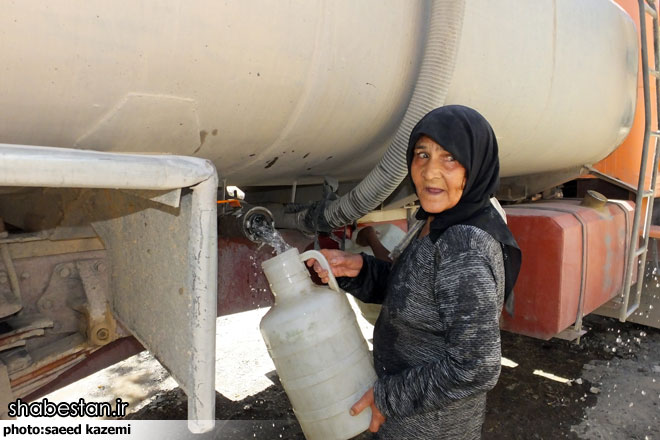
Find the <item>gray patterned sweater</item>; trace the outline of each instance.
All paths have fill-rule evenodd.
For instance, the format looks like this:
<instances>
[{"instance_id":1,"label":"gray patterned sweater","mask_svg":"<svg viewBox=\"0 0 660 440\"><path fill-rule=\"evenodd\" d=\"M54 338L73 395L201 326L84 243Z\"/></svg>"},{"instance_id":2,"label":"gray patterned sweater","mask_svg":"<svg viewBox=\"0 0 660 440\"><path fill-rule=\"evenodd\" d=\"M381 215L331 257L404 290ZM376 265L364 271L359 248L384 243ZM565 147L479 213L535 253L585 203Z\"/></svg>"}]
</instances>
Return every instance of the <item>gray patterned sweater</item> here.
<instances>
[{"instance_id":1,"label":"gray patterned sweater","mask_svg":"<svg viewBox=\"0 0 660 440\"><path fill-rule=\"evenodd\" d=\"M500 374L500 341L499 318L502 307L504 287L504 271L500 244L487 233L473 226L456 225L449 228L433 243L429 236L413 240L393 266L363 254L364 266L356 278L338 278L340 286L364 302L384 304L374 330L374 364L379 378L374 386L376 405L387 418L377 437L387 439L479 439L485 413L486 392L494 387Z\"/></svg>"}]
</instances>

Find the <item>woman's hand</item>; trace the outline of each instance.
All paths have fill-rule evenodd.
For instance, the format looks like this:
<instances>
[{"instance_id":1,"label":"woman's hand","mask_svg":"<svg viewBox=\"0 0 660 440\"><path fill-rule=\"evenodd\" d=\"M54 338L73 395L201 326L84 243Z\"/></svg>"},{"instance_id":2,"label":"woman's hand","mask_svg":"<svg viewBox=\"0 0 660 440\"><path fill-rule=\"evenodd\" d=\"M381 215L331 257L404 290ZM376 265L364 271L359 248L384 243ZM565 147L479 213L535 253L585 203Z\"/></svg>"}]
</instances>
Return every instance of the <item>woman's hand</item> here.
<instances>
[{"instance_id":1,"label":"woman's hand","mask_svg":"<svg viewBox=\"0 0 660 440\"><path fill-rule=\"evenodd\" d=\"M363 246L367 246L371 247L373 254L377 259L391 263L392 261L389 256L390 253L388 249L383 246L378 237L376 230L371 226L367 226L359 231L356 238L356 244Z\"/></svg>"},{"instance_id":2,"label":"woman's hand","mask_svg":"<svg viewBox=\"0 0 660 440\"><path fill-rule=\"evenodd\" d=\"M359 401L354 404L350 410L350 414L354 416L358 414L368 407L371 407L372 415L371 422L369 428L370 432L377 432L382 424L386 421L386 418L375 405L373 386L361 397Z\"/></svg>"},{"instance_id":3,"label":"woman's hand","mask_svg":"<svg viewBox=\"0 0 660 440\"><path fill-rule=\"evenodd\" d=\"M378 236L375 229L371 226L366 226L358 232L355 242L360 246L372 246L376 243L380 243Z\"/></svg>"},{"instance_id":4,"label":"woman's hand","mask_svg":"<svg viewBox=\"0 0 660 440\"><path fill-rule=\"evenodd\" d=\"M358 275L362 267L363 263L362 255L354 254L338 250L330 249L321 249L320 251L327 259L333 274L336 277L354 277ZM308 267L312 267L321 279L323 283L328 283L329 279L328 272L321 266L319 262L312 258L306 261Z\"/></svg>"}]
</instances>

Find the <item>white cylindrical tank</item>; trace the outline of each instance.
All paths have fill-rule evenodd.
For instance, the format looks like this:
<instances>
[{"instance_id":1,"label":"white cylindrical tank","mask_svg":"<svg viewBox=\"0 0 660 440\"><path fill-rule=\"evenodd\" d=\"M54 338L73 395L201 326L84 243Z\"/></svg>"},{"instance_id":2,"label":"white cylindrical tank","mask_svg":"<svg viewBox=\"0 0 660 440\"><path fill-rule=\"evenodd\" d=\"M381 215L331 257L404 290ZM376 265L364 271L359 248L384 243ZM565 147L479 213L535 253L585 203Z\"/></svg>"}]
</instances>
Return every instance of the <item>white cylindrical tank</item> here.
<instances>
[{"instance_id":1,"label":"white cylindrical tank","mask_svg":"<svg viewBox=\"0 0 660 440\"><path fill-rule=\"evenodd\" d=\"M291 402L295 414L307 439L329 440L350 438L366 430L371 420L371 410L367 408L358 415L350 416L349 410L375 382L376 377L370 353L345 294L338 287L330 270L331 288L314 285L303 261L314 257L329 270L327 262L321 252L309 251L301 255L293 248L261 264L275 296L275 303L261 321L260 328L282 384Z\"/></svg>"},{"instance_id":2,"label":"white cylindrical tank","mask_svg":"<svg viewBox=\"0 0 660 440\"><path fill-rule=\"evenodd\" d=\"M452 82L446 97L446 104L464 104L475 108L485 115L494 128L499 143L502 176L514 176L554 170L598 162L622 143L632 126L635 109L638 63L638 35L632 20L615 2L604 0L562 0L540 1L499 0L487 2L466 1Z\"/></svg>"},{"instance_id":3,"label":"white cylindrical tank","mask_svg":"<svg viewBox=\"0 0 660 440\"><path fill-rule=\"evenodd\" d=\"M320 176L332 175L342 180L362 178L384 153L410 103L422 64L431 63L443 80L437 97L420 105L434 107L446 102L476 106L493 124L501 147L502 176L554 170L599 160L617 146L630 128L635 102L637 48L634 24L624 12L609 0L553 0L519 1L437 0L431 8L431 1L281 1L267 0L216 2L67 0L58 2L0 0L0 64L3 73L0 82L0 143L86 148L104 151L172 153L210 158L230 184L261 185L319 182ZM443 30L431 36L428 29Z\"/></svg>"},{"instance_id":4,"label":"white cylindrical tank","mask_svg":"<svg viewBox=\"0 0 660 440\"><path fill-rule=\"evenodd\" d=\"M296 176L321 176L338 171L355 175L364 174L376 161L405 111L415 80L424 39L426 4L422 1L295 1L261 0L220 2L213 0L194 1L68 0L57 2L0 0L0 63L1 69L0 92L0 143L85 148L106 151L165 152L209 158L215 163L221 176L236 184L291 183Z\"/></svg>"}]
</instances>

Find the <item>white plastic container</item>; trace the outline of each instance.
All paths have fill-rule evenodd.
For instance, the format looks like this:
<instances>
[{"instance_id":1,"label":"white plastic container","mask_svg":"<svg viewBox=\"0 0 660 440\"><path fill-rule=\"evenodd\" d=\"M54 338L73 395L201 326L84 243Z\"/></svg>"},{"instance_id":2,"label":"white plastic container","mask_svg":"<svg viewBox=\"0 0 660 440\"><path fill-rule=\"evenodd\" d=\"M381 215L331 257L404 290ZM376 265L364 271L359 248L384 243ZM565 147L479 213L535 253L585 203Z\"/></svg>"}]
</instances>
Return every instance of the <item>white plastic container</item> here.
<instances>
[{"instance_id":1,"label":"white plastic container","mask_svg":"<svg viewBox=\"0 0 660 440\"><path fill-rule=\"evenodd\" d=\"M309 251L300 255L295 247L261 264L275 296L275 304L262 320L260 326L262 334L282 384L291 402L295 414L307 439L313 440L348 439L366 430L371 420L371 411L369 407L356 416L351 416L348 411L376 381L372 358L344 292L339 289L325 258L319 251ZM330 288L314 285L303 261L311 258L317 259L330 274Z\"/></svg>"}]
</instances>

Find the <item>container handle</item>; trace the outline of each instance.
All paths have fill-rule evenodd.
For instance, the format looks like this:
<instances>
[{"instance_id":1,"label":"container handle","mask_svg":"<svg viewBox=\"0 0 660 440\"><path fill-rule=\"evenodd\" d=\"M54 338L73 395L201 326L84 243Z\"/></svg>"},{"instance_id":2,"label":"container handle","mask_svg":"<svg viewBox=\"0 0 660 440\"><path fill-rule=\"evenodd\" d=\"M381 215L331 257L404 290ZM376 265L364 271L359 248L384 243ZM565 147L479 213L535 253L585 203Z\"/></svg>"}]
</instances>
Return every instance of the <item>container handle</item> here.
<instances>
[{"instance_id":1,"label":"container handle","mask_svg":"<svg viewBox=\"0 0 660 440\"><path fill-rule=\"evenodd\" d=\"M328 273L329 279L328 286L332 289L340 293L344 293L340 289L330 267L329 263L325 257L321 252L314 250L310 250L305 252L299 256L301 261L303 262L311 258L315 258Z\"/></svg>"}]
</instances>

